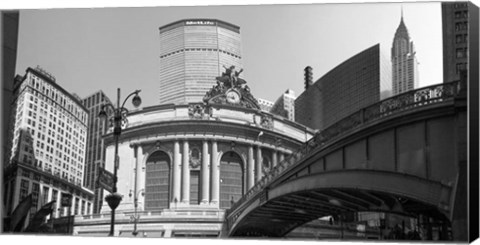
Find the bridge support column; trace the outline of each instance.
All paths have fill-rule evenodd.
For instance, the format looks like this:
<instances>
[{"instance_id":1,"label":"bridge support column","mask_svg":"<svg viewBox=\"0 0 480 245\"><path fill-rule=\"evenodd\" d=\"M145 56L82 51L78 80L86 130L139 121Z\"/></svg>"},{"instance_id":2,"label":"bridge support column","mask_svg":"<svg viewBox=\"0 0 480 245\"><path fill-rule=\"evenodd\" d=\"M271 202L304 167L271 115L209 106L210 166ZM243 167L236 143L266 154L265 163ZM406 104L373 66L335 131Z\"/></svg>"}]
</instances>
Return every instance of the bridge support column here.
<instances>
[{"instance_id":1,"label":"bridge support column","mask_svg":"<svg viewBox=\"0 0 480 245\"><path fill-rule=\"evenodd\" d=\"M254 147L250 146L248 148L248 159L247 178L247 191L253 187L254 183L254 157L253 148Z\"/></svg>"},{"instance_id":2,"label":"bridge support column","mask_svg":"<svg viewBox=\"0 0 480 245\"><path fill-rule=\"evenodd\" d=\"M201 180L202 187L201 188L201 197L202 195L201 203L206 205L209 201L209 181L210 181L209 177L208 160L209 162L208 149L208 143L205 139L203 142L202 153Z\"/></svg>"},{"instance_id":3,"label":"bridge support column","mask_svg":"<svg viewBox=\"0 0 480 245\"><path fill-rule=\"evenodd\" d=\"M173 202L177 202L181 201L181 194L180 190L181 184L181 169L180 165L181 161L180 150L180 146L178 141L174 142L173 163L173 193L172 200Z\"/></svg>"},{"instance_id":4,"label":"bridge support column","mask_svg":"<svg viewBox=\"0 0 480 245\"><path fill-rule=\"evenodd\" d=\"M256 175L255 182L259 181L262 177L262 156L261 147L259 146L257 147L256 158Z\"/></svg>"},{"instance_id":5,"label":"bridge support column","mask_svg":"<svg viewBox=\"0 0 480 245\"><path fill-rule=\"evenodd\" d=\"M186 139L183 143L183 150L182 155L183 153L182 173L182 202L188 204L190 200L190 179L189 158L189 144L187 140Z\"/></svg>"},{"instance_id":6,"label":"bridge support column","mask_svg":"<svg viewBox=\"0 0 480 245\"><path fill-rule=\"evenodd\" d=\"M219 189L220 191L219 183L220 181L219 170L218 151L217 142L212 140L211 167L211 204L215 204L219 203Z\"/></svg>"}]
</instances>

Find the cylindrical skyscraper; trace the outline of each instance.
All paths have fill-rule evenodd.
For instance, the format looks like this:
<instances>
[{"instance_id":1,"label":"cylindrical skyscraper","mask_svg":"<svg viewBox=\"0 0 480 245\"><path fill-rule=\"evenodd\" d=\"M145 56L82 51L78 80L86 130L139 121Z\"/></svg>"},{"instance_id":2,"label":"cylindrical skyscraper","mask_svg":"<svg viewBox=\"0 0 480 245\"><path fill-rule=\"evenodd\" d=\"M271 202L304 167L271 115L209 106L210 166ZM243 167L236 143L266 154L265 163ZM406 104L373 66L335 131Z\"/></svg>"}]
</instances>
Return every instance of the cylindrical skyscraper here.
<instances>
[{"instance_id":1,"label":"cylindrical skyscraper","mask_svg":"<svg viewBox=\"0 0 480 245\"><path fill-rule=\"evenodd\" d=\"M238 70L242 69L241 54L241 48L240 27L219 20L211 19L188 19L179 21L160 27L160 85L159 100L160 104L171 103L180 104L184 104L192 102L201 102L206 93L215 83L215 77L220 76L221 72L225 70L223 66L229 67L233 65Z\"/></svg>"}]
</instances>

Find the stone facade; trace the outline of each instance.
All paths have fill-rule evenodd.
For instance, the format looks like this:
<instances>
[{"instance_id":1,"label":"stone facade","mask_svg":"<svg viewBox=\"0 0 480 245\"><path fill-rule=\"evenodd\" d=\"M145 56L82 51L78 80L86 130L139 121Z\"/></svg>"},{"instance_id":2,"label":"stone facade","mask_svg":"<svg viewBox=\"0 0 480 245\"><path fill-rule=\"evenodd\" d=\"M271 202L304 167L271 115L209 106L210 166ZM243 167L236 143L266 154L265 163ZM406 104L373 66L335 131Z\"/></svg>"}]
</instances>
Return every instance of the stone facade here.
<instances>
[{"instance_id":1,"label":"stone facade","mask_svg":"<svg viewBox=\"0 0 480 245\"><path fill-rule=\"evenodd\" d=\"M135 197L137 197L138 230L140 234L148 237L191 236L218 236L222 231L224 211L244 194L270 169L300 147L306 138L310 138L313 131L298 124L259 110L224 104L192 104L188 105L168 105L148 107L129 114L127 124L123 130L118 148L120 162L118 172L118 193L124 196L116 214L116 236L131 235L133 228L131 216L135 213ZM110 209L105 203L100 214L75 217L75 235L108 235ZM106 150L106 170L113 172L115 145L111 131L105 138Z\"/></svg>"}]
</instances>

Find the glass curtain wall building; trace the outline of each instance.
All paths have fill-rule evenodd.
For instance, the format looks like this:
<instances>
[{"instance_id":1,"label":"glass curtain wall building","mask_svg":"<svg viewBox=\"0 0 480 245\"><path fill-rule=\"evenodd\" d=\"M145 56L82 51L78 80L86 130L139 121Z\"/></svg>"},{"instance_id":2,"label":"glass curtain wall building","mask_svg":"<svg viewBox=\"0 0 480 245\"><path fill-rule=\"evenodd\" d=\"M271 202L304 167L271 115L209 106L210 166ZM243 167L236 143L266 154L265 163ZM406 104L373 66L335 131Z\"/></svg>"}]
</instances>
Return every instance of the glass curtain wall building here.
<instances>
[{"instance_id":1,"label":"glass curtain wall building","mask_svg":"<svg viewBox=\"0 0 480 245\"><path fill-rule=\"evenodd\" d=\"M382 53L380 45L376 44L350 58L328 72L305 90L295 101L295 121L309 127L322 130L332 125L338 121L361 109L389 96L391 89L391 64L389 59Z\"/></svg>"}]
</instances>

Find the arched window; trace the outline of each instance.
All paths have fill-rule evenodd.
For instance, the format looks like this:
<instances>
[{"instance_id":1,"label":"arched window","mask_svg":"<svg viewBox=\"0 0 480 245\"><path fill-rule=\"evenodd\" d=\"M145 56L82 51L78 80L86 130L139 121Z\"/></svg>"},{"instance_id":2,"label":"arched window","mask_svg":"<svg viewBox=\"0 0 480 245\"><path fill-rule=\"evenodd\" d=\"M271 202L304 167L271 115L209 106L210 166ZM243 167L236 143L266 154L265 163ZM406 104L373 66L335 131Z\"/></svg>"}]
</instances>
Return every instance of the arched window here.
<instances>
[{"instance_id":1,"label":"arched window","mask_svg":"<svg viewBox=\"0 0 480 245\"><path fill-rule=\"evenodd\" d=\"M230 208L232 203L237 201L241 198L244 193L244 180L243 163L241 157L237 154L233 152L227 152L222 156L220 164L220 208Z\"/></svg>"},{"instance_id":2,"label":"arched window","mask_svg":"<svg viewBox=\"0 0 480 245\"><path fill-rule=\"evenodd\" d=\"M151 155L149 157L146 164L145 194L145 210L158 210L168 208L169 204L170 176L170 160L168 155L164 152L160 151L156 151Z\"/></svg>"}]
</instances>

